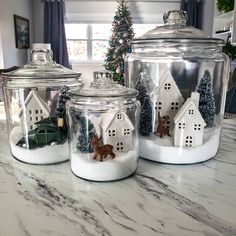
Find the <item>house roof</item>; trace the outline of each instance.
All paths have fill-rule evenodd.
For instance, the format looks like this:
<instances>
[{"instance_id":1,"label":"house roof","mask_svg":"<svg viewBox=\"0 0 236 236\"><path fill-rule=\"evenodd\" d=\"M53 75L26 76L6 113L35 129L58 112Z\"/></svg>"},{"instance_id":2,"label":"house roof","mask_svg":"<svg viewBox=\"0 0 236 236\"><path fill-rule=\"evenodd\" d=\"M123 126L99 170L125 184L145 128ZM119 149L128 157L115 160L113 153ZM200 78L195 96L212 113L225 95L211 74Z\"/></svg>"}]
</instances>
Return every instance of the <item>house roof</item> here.
<instances>
[{"instance_id":1,"label":"house roof","mask_svg":"<svg viewBox=\"0 0 236 236\"><path fill-rule=\"evenodd\" d=\"M49 108L47 104L39 95L36 90L31 90L27 97L22 105L18 115L19 115L19 117L22 115L23 111L27 105L31 100L33 97L37 102L37 103L41 105L42 110L49 115Z\"/></svg>"},{"instance_id":2,"label":"house roof","mask_svg":"<svg viewBox=\"0 0 236 236\"><path fill-rule=\"evenodd\" d=\"M117 114L120 113L124 116L124 118L128 124L132 131L133 129L134 131L134 127L132 123L126 113L121 111L116 111L118 112L110 113L106 113L101 116L100 124L104 131L107 131L110 126L116 117Z\"/></svg>"},{"instance_id":3,"label":"house roof","mask_svg":"<svg viewBox=\"0 0 236 236\"><path fill-rule=\"evenodd\" d=\"M181 94L179 89L174 79L173 78L173 77L168 69L166 69L162 74L160 77L160 82L159 86L158 86L152 91L151 96L154 96L159 94L161 89L163 88L165 83L169 81L171 82L172 86L177 93L179 98L180 96L184 102L184 100L182 94ZM173 93L172 95L174 95Z\"/></svg>"},{"instance_id":4,"label":"house roof","mask_svg":"<svg viewBox=\"0 0 236 236\"><path fill-rule=\"evenodd\" d=\"M198 116L196 117L201 120L199 121L204 124L205 127L206 124L203 118L202 117L202 116L197 107L194 100L192 98L188 98L181 108L179 110L175 116L174 119L174 123L178 123L187 113L190 108L194 109L194 110L196 113L195 117Z\"/></svg>"}]
</instances>

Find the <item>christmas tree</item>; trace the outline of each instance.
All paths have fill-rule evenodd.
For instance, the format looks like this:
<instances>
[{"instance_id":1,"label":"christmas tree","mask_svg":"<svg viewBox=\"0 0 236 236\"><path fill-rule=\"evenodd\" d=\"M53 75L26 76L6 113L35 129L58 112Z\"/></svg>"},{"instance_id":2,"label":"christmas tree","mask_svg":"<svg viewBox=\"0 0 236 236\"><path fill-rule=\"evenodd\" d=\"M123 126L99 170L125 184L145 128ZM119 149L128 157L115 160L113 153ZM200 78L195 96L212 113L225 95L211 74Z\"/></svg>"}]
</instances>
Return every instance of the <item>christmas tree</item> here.
<instances>
[{"instance_id":1,"label":"christmas tree","mask_svg":"<svg viewBox=\"0 0 236 236\"><path fill-rule=\"evenodd\" d=\"M118 8L115 14L115 16L112 25L112 34L109 41L109 47L108 51L106 55L105 64L105 68L113 72L113 77L114 81L118 81L118 83L124 85L124 58L127 53L131 51L129 41L133 38L134 34L132 26L132 20L130 12L129 12L126 0L118 0Z\"/></svg>"},{"instance_id":2,"label":"christmas tree","mask_svg":"<svg viewBox=\"0 0 236 236\"><path fill-rule=\"evenodd\" d=\"M65 124L66 114L66 107L65 107L67 100L69 100L68 92L69 88L68 87L64 85L65 86L62 86L59 92L59 95L56 107L55 114L56 112L56 117L57 119L62 118L63 120L63 126L65 129L66 122Z\"/></svg>"},{"instance_id":3,"label":"christmas tree","mask_svg":"<svg viewBox=\"0 0 236 236\"><path fill-rule=\"evenodd\" d=\"M79 136L78 136L76 148L82 152L83 153L93 153L94 151L92 145L92 139L94 135L96 132L95 128L93 124L88 118L81 116L78 115L77 118L78 121L80 126L79 131Z\"/></svg>"},{"instance_id":4,"label":"christmas tree","mask_svg":"<svg viewBox=\"0 0 236 236\"><path fill-rule=\"evenodd\" d=\"M138 83L137 83L135 88L139 91L138 100L140 101L141 105L140 124L140 134L146 136L150 135L152 132L152 106L149 93L147 84L145 79L143 75L143 73L141 73L139 77Z\"/></svg>"},{"instance_id":5,"label":"christmas tree","mask_svg":"<svg viewBox=\"0 0 236 236\"><path fill-rule=\"evenodd\" d=\"M205 121L206 125L206 127L211 127L214 125L214 121L216 110L215 102L214 97L212 86L211 76L209 71L207 70L205 70L203 77L202 77L198 86L197 91L200 95L199 106L199 110L202 116Z\"/></svg>"}]
</instances>

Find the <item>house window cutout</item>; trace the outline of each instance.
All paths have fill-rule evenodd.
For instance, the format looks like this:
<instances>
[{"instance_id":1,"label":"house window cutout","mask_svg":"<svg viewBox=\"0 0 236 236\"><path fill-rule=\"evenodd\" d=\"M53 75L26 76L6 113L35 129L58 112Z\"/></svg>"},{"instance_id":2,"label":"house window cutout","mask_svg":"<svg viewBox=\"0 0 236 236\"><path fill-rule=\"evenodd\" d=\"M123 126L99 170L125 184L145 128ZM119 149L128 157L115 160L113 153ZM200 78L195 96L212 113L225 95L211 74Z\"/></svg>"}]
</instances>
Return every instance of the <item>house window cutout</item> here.
<instances>
[{"instance_id":1,"label":"house window cutout","mask_svg":"<svg viewBox=\"0 0 236 236\"><path fill-rule=\"evenodd\" d=\"M30 121L32 121L32 117L30 117Z\"/></svg>"},{"instance_id":2,"label":"house window cutout","mask_svg":"<svg viewBox=\"0 0 236 236\"><path fill-rule=\"evenodd\" d=\"M165 90L169 90L171 88L171 84L170 83L166 83L165 82L164 87Z\"/></svg>"},{"instance_id":3,"label":"house window cutout","mask_svg":"<svg viewBox=\"0 0 236 236\"><path fill-rule=\"evenodd\" d=\"M131 130L129 128L125 128L124 130L123 128L123 135L126 136L131 134Z\"/></svg>"},{"instance_id":4,"label":"house window cutout","mask_svg":"<svg viewBox=\"0 0 236 236\"><path fill-rule=\"evenodd\" d=\"M29 110L29 114L32 114L32 112L33 111Z\"/></svg>"},{"instance_id":5,"label":"house window cutout","mask_svg":"<svg viewBox=\"0 0 236 236\"><path fill-rule=\"evenodd\" d=\"M162 102L156 102L155 105L155 110L157 110L158 108L159 112L162 108Z\"/></svg>"},{"instance_id":6,"label":"house window cutout","mask_svg":"<svg viewBox=\"0 0 236 236\"><path fill-rule=\"evenodd\" d=\"M41 108L40 111L41 115L43 112Z\"/></svg>"},{"instance_id":7,"label":"house window cutout","mask_svg":"<svg viewBox=\"0 0 236 236\"><path fill-rule=\"evenodd\" d=\"M118 113L116 117L119 121L120 120L122 119L122 114Z\"/></svg>"},{"instance_id":8,"label":"house window cutout","mask_svg":"<svg viewBox=\"0 0 236 236\"><path fill-rule=\"evenodd\" d=\"M171 110L179 110L179 103L177 102L171 102Z\"/></svg>"},{"instance_id":9,"label":"house window cutout","mask_svg":"<svg viewBox=\"0 0 236 236\"><path fill-rule=\"evenodd\" d=\"M201 130L201 124L194 124L194 130Z\"/></svg>"},{"instance_id":10,"label":"house window cutout","mask_svg":"<svg viewBox=\"0 0 236 236\"><path fill-rule=\"evenodd\" d=\"M170 121L166 121L166 122L163 126L166 128L170 128Z\"/></svg>"},{"instance_id":11,"label":"house window cutout","mask_svg":"<svg viewBox=\"0 0 236 236\"><path fill-rule=\"evenodd\" d=\"M185 147L192 147L193 143L192 136L186 136L185 141Z\"/></svg>"},{"instance_id":12,"label":"house window cutout","mask_svg":"<svg viewBox=\"0 0 236 236\"><path fill-rule=\"evenodd\" d=\"M116 145L116 149L117 151L121 151L121 153L124 149L124 147L123 142L118 142Z\"/></svg>"},{"instance_id":13,"label":"house window cutout","mask_svg":"<svg viewBox=\"0 0 236 236\"><path fill-rule=\"evenodd\" d=\"M40 113L39 112L36 108L35 113L36 114Z\"/></svg>"},{"instance_id":14,"label":"house window cutout","mask_svg":"<svg viewBox=\"0 0 236 236\"><path fill-rule=\"evenodd\" d=\"M38 121L38 117L35 117L35 120Z\"/></svg>"},{"instance_id":15,"label":"house window cutout","mask_svg":"<svg viewBox=\"0 0 236 236\"><path fill-rule=\"evenodd\" d=\"M108 136L112 137L116 136L116 130L115 129L113 130L108 130Z\"/></svg>"},{"instance_id":16,"label":"house window cutout","mask_svg":"<svg viewBox=\"0 0 236 236\"><path fill-rule=\"evenodd\" d=\"M194 113L194 110L193 109L189 109L189 112L187 112L191 115L195 114Z\"/></svg>"},{"instance_id":17,"label":"house window cutout","mask_svg":"<svg viewBox=\"0 0 236 236\"><path fill-rule=\"evenodd\" d=\"M33 125L30 125L30 129L32 130L33 129Z\"/></svg>"},{"instance_id":18,"label":"house window cutout","mask_svg":"<svg viewBox=\"0 0 236 236\"><path fill-rule=\"evenodd\" d=\"M186 124L184 123L179 123L178 126L179 129L185 129L186 128Z\"/></svg>"}]
</instances>

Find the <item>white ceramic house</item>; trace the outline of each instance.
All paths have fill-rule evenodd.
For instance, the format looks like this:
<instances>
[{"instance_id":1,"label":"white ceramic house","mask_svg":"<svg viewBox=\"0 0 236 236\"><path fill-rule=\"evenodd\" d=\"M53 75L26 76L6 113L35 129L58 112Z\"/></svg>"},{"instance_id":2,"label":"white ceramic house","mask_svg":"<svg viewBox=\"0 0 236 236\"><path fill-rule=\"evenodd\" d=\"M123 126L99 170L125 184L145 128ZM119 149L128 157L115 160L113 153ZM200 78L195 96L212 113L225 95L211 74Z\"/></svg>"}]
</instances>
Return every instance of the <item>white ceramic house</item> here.
<instances>
[{"instance_id":1,"label":"white ceramic house","mask_svg":"<svg viewBox=\"0 0 236 236\"><path fill-rule=\"evenodd\" d=\"M173 127L173 119L176 114L181 107L184 102L184 99L178 88L178 87L173 78L169 70L165 70L163 74L161 75L160 82L159 86L156 87L151 94L151 98L154 104L155 104L156 118L156 126L158 121L157 116L158 118L158 113L159 111L161 116L168 115L169 115L170 119L170 127Z\"/></svg>"},{"instance_id":2,"label":"white ceramic house","mask_svg":"<svg viewBox=\"0 0 236 236\"><path fill-rule=\"evenodd\" d=\"M199 101L199 93L195 92L191 93L191 98L188 98L184 104L178 112L174 118L175 127L174 128L174 144L175 146L184 147L193 147L202 145L203 141L203 138L204 128L206 124L200 113L198 109Z\"/></svg>"},{"instance_id":3,"label":"white ceramic house","mask_svg":"<svg viewBox=\"0 0 236 236\"><path fill-rule=\"evenodd\" d=\"M113 147L113 151L118 152L127 152L131 150L133 145L133 137L132 132L134 129L134 127L129 118L125 112L119 111L120 112L112 113L106 113L101 117L101 121L100 123L102 131L103 143L106 144L111 144Z\"/></svg>"},{"instance_id":4,"label":"white ceramic house","mask_svg":"<svg viewBox=\"0 0 236 236\"><path fill-rule=\"evenodd\" d=\"M27 97L26 98L19 112L19 117L22 130L23 134L30 130L36 128L35 123L36 122L41 120L49 116L50 112L49 113L49 108L45 101L43 101L36 90L31 90Z\"/></svg>"}]
</instances>

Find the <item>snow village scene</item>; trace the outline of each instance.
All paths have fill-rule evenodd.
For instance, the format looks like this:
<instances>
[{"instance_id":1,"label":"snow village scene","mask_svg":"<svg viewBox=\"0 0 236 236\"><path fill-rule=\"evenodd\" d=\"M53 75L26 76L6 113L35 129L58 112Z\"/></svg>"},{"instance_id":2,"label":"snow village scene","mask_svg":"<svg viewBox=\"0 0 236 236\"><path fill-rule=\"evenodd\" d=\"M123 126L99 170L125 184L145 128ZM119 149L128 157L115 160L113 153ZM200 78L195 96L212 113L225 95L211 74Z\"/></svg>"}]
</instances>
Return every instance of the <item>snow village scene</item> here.
<instances>
[{"instance_id":1,"label":"snow village scene","mask_svg":"<svg viewBox=\"0 0 236 236\"><path fill-rule=\"evenodd\" d=\"M129 112L124 110L111 110L101 113L92 112L90 113L80 113L76 115L72 115L74 121L69 121L70 123L74 123L76 127L71 127L71 130L75 131L72 138L70 138L71 154L71 169L74 174L82 178L95 181L109 181L124 178L132 174L137 169L138 153L138 139L135 124L131 121L136 119L132 117L133 111L128 115Z\"/></svg>"},{"instance_id":2,"label":"snow village scene","mask_svg":"<svg viewBox=\"0 0 236 236\"><path fill-rule=\"evenodd\" d=\"M68 160L69 156L69 152L67 140L67 128L65 120L66 116L65 104L68 99L67 93L68 89L65 85L60 90L59 94L55 91L53 102L55 104L53 110L51 105L46 98L46 91L38 91L38 89L32 89L23 101L19 109L15 123L17 124L11 131L9 136L12 155L17 159L26 163L39 164L49 164L56 163Z\"/></svg>"},{"instance_id":3,"label":"snow village scene","mask_svg":"<svg viewBox=\"0 0 236 236\"><path fill-rule=\"evenodd\" d=\"M160 73L159 84L157 85L150 81L151 79L146 71L140 73L139 78L135 87L139 92L138 98L141 104L140 127L140 157L160 162L166 163L183 164L200 162L211 158L216 155L218 148L220 132L220 125L216 125L216 109L212 81L212 76L207 69L203 70L198 80L197 86L194 90L190 91L189 96L184 98L169 69L165 67Z\"/></svg>"}]
</instances>

